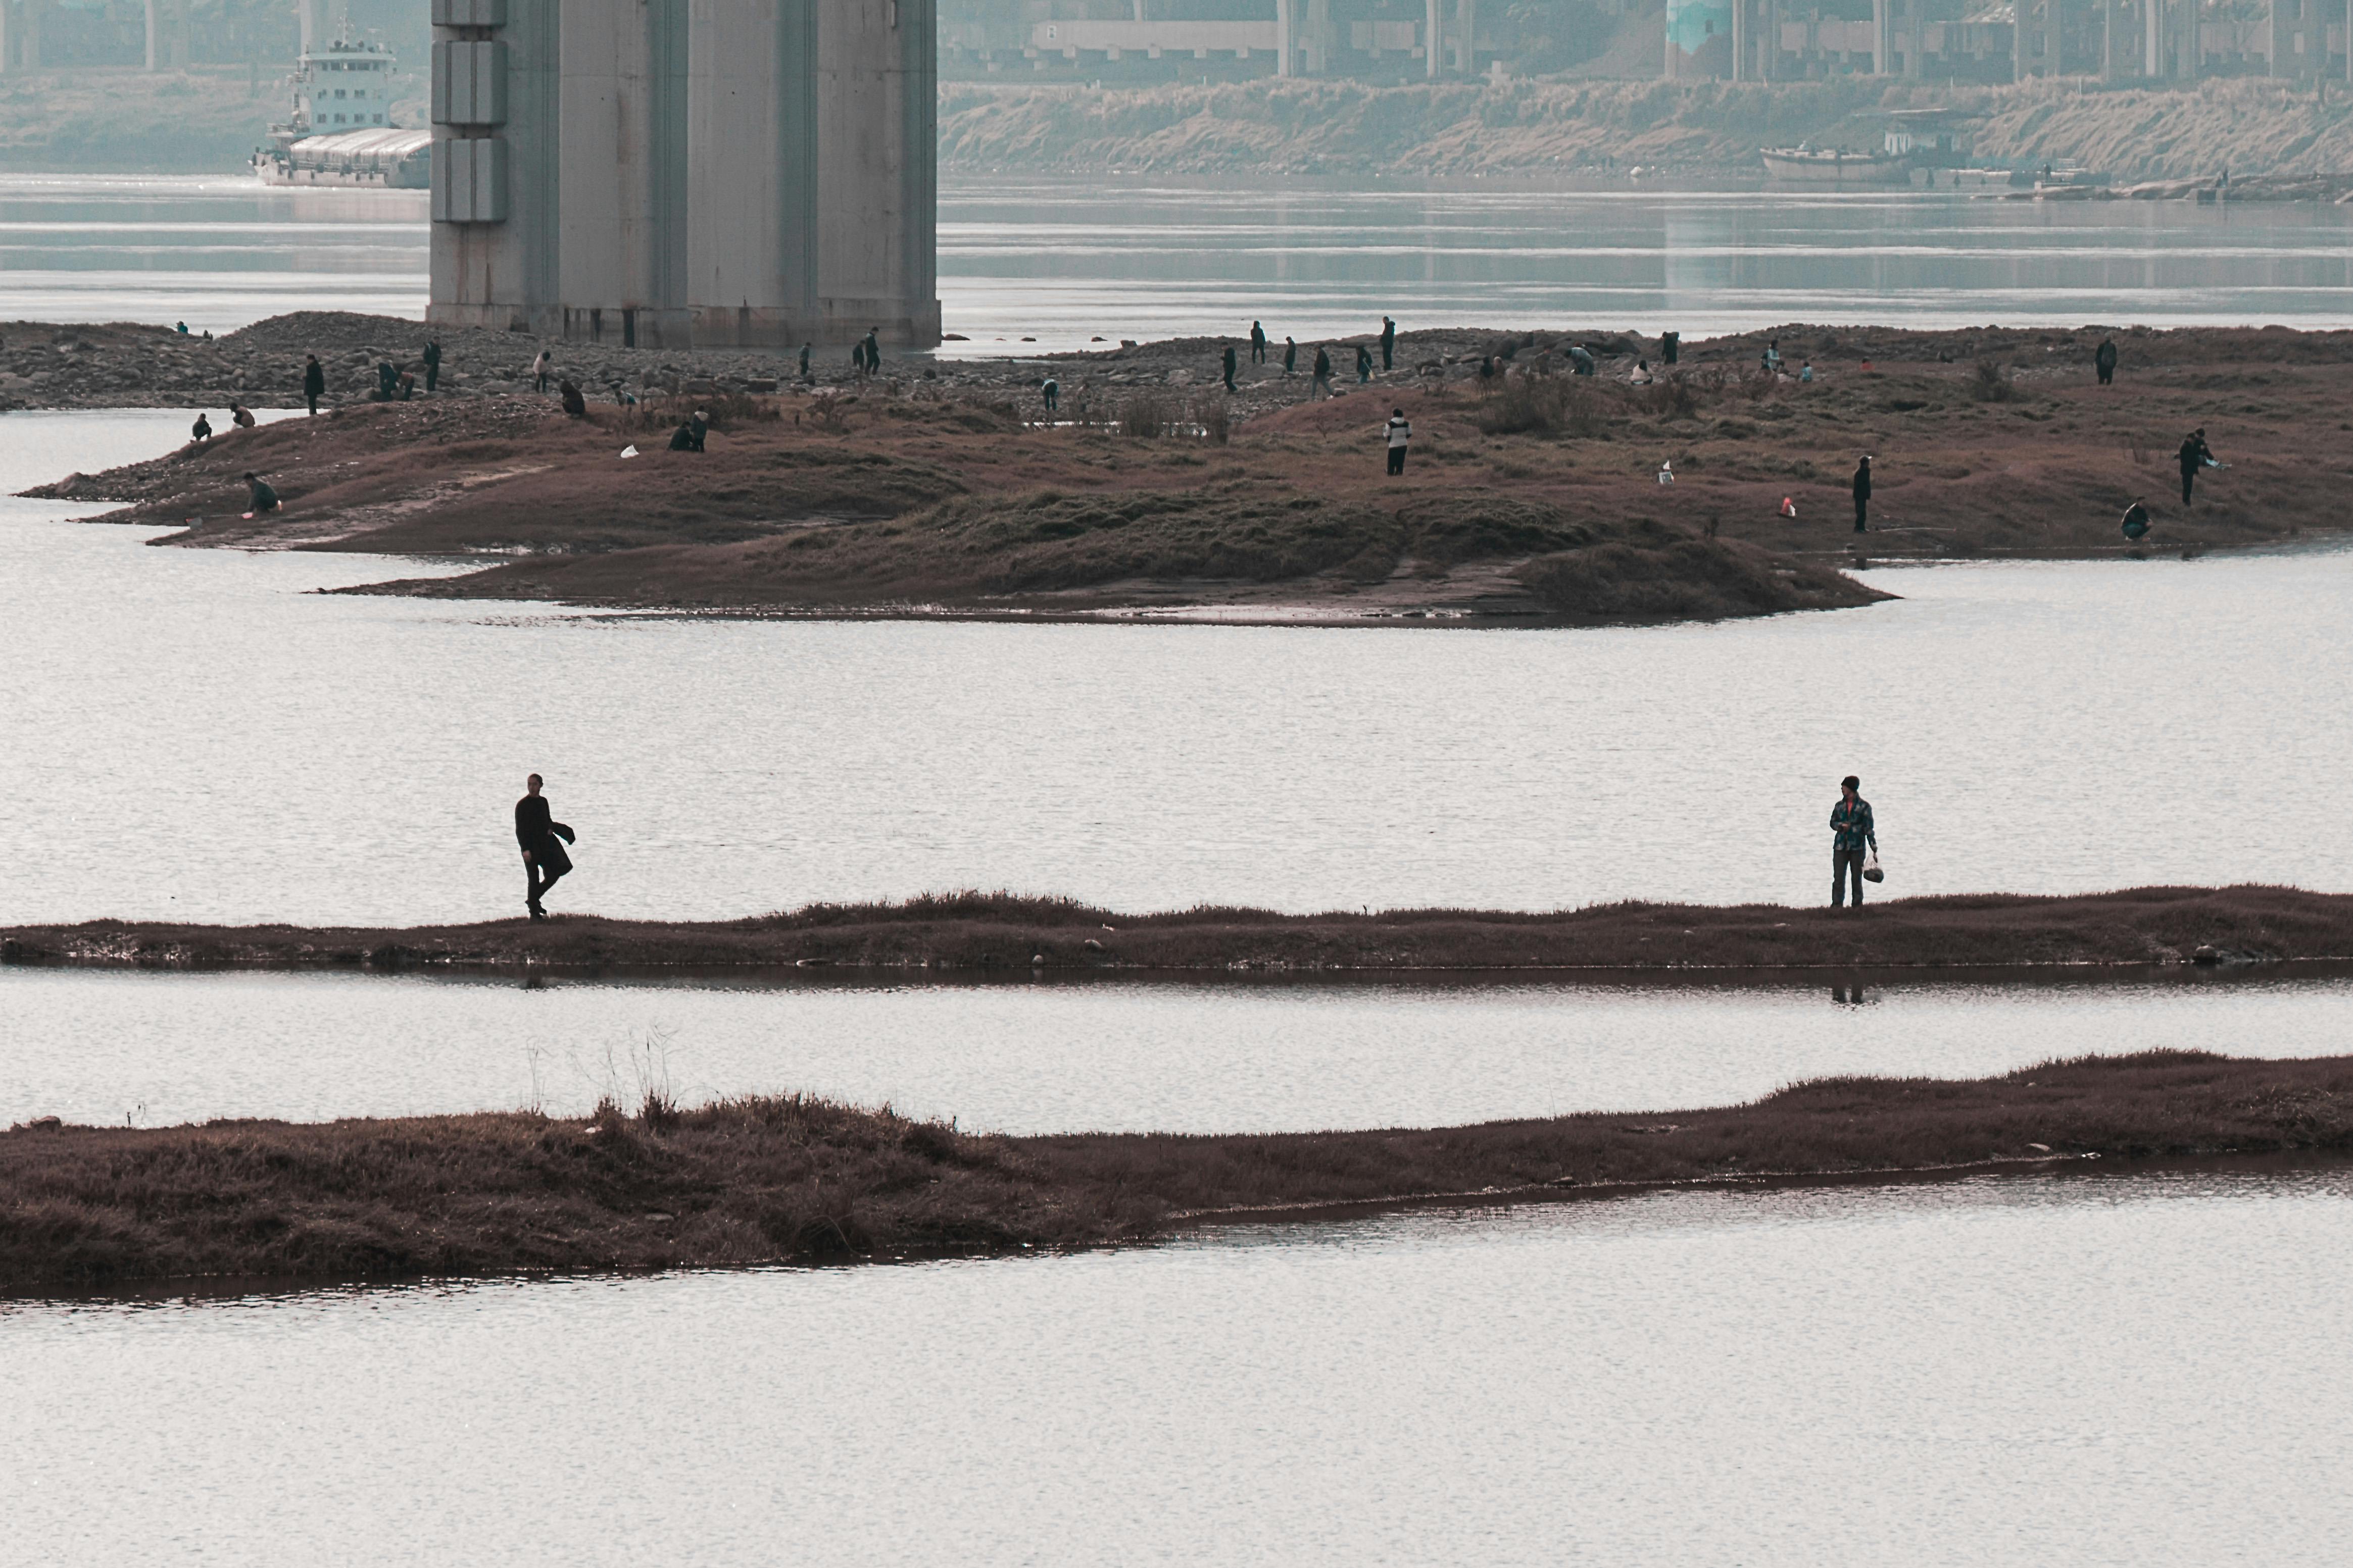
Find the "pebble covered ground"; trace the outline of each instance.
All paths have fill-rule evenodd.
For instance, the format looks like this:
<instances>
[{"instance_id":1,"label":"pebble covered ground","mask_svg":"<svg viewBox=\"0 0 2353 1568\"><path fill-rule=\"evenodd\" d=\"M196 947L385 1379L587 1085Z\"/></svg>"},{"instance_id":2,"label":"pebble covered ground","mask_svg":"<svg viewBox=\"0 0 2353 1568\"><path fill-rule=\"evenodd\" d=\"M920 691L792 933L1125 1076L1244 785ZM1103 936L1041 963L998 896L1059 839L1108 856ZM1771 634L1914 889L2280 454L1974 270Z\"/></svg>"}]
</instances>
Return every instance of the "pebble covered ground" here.
<instances>
[{"instance_id":1,"label":"pebble covered ground","mask_svg":"<svg viewBox=\"0 0 2353 1568\"><path fill-rule=\"evenodd\" d=\"M0 326L0 409L155 406L223 411L232 399L261 407L300 406L306 355L317 353L326 372L329 405L368 401L383 362L414 373L422 396L421 353L430 338L444 351L438 396L468 397L533 393L532 362L543 346L553 350L556 375L574 379L592 404L659 395L817 393L861 385L846 350L817 351L806 381L798 374L797 353L733 349L655 350L546 341L521 333L429 329L421 322L353 313L307 311L278 316L212 341L145 325L62 325L20 322ZM1102 349L1082 354L974 359L887 354L876 380L902 393L926 383L942 390L1009 397L1038 412L1042 382L1059 381L1064 412L1083 416L1092 403L1145 389L1189 395L1220 387L1223 349L1231 342L1240 363L1229 415L1237 421L1309 399L1315 343L1301 343L1296 374L1282 373L1281 341L1271 345L1268 364L1251 364L1246 336L1124 343L1108 338ZM1419 332L1400 336L1390 372L1376 372L1376 384L1476 379L1483 358L1587 344L1606 363L1655 353L1656 345L1617 331L1568 335L1499 330ZM1378 349L1370 333L1328 343L1335 394L1356 392L1356 342Z\"/></svg>"}]
</instances>

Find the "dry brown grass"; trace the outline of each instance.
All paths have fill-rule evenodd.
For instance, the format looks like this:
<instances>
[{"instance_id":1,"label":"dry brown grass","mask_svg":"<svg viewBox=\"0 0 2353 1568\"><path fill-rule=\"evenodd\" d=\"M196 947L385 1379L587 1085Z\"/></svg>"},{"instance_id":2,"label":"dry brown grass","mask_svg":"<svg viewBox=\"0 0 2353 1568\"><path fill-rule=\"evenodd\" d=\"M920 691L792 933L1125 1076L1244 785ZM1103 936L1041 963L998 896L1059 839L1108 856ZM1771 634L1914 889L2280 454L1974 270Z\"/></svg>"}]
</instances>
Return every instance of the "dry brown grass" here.
<instances>
[{"instance_id":1,"label":"dry brown grass","mask_svg":"<svg viewBox=\"0 0 2353 1568\"><path fill-rule=\"evenodd\" d=\"M1686 346L1683 364L1651 386L1540 372L1567 339L1525 346L1502 384L1385 384L1310 404L1303 384L1261 377L1232 405L1256 411L1218 437L1223 395L1149 383L1080 385L1096 368L1063 366L1071 425L1029 426L997 389L870 384L828 397L778 396L779 418L723 422L705 455L652 451L623 463L617 409L569 422L531 398L394 405L269 426L72 487L75 499L130 496L145 521L207 517L197 537L219 544L293 539L385 553L534 552L468 578L407 585L421 594L752 608L885 610L910 591L934 604L1033 612L1168 604L1193 578L1105 584L1103 542L1091 527L1054 540L1000 526L1042 494L1094 516L1186 510L1192 518L1141 559L1210 574L1233 541L1254 533L1250 556L1303 565L1293 601L1419 608L1451 568L1385 584L1282 537L1284 516L1361 517L1367 547L1413 508L1541 514L1577 537L1463 574L1461 604L1517 624L1545 624L1543 592L1496 608L1501 574L1556 551L1622 542L1627 549L1529 572L1567 620L1740 613L1826 603L1818 593L1774 596L1783 570L1840 563L1852 549L1846 483L1860 453L1874 454L1873 558L2199 552L2344 529L2340 479L2310 453L2341 433L2353 384L2353 333L2120 330L2117 384L2097 386L2090 363L2104 330L1915 332L1794 326ZM2231 468L2210 477L2192 510L2168 500L2171 451L2199 426ZM1739 553L1652 549L1626 533L1638 525L1768 552L1763 575L1741 571ZM1005 581L1081 583L1103 593L1083 605L993 599ZM1414 421L1414 452L1403 479L1386 477L1379 426L1392 405ZM266 522L240 523L245 468L269 475L288 504ZM834 562L786 553L781 540L851 520ZM1809 384L1755 374L1765 337L1819 374ZM2129 548L2116 527L2126 501L2149 495L2158 531ZM1154 374L1151 363L1103 362L1103 374ZM1675 485L1653 483L1662 460L1672 460Z\"/></svg>"},{"instance_id":2,"label":"dry brown grass","mask_svg":"<svg viewBox=\"0 0 2353 1568\"><path fill-rule=\"evenodd\" d=\"M2353 896L2260 885L2220 889L2151 888L2082 896L1958 895L1875 902L1862 911L1771 905L1716 906L1625 903L1546 913L1440 909L1297 915L1219 907L1132 916L1057 899L967 891L883 904L819 905L754 919L712 922L643 922L579 917L393 930L204 926L111 921L0 930L0 963L182 967L462 967L546 969L684 965L790 969L797 965L1241 973L1390 973L1567 968L1649 972L1890 967L2136 966L2187 963L2202 947L2256 961L2353 959Z\"/></svg>"},{"instance_id":3,"label":"dry brown grass","mask_svg":"<svg viewBox=\"0 0 2353 1568\"><path fill-rule=\"evenodd\" d=\"M1079 1134L1016 1140L803 1098L747 1099L627 1117L608 1102L585 1123L517 1113L308 1124L238 1121L153 1131L33 1126L0 1133L0 1295L26 1296L213 1276L311 1280L722 1265L1095 1244L1152 1237L1219 1212L1408 1200L1434 1194L1519 1194L1715 1178L1932 1169L2057 1155L2100 1155L2102 1170L2138 1157L2353 1148L2353 1058L2274 1063L2161 1052L2044 1065L1986 1081L1843 1079L1803 1084L1736 1109L1576 1116L1439 1130L1210 1137Z\"/></svg>"}]
</instances>

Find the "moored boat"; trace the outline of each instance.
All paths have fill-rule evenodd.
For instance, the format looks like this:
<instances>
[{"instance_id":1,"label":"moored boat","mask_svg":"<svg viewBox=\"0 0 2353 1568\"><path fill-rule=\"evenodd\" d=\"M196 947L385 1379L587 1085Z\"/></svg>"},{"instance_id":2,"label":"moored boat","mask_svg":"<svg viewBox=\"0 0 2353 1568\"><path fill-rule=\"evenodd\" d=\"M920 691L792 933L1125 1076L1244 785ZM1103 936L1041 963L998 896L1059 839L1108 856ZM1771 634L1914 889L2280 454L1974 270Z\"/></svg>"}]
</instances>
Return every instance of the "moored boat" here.
<instances>
[{"instance_id":1,"label":"moored boat","mask_svg":"<svg viewBox=\"0 0 2353 1568\"><path fill-rule=\"evenodd\" d=\"M1901 183L1908 178L1908 160L1878 153L1858 153L1839 149L1817 149L1802 143L1795 148L1762 148L1761 155L1767 175L1776 181L1792 184L1836 185L1855 185Z\"/></svg>"},{"instance_id":2,"label":"moored boat","mask_svg":"<svg viewBox=\"0 0 2353 1568\"><path fill-rule=\"evenodd\" d=\"M375 44L340 39L322 48L302 53L295 78L295 104L289 121L271 125L268 143L254 153L253 168L263 183L289 185L320 185L424 190L430 187L431 132L399 128L390 123L391 79L396 64L394 55Z\"/></svg>"}]
</instances>

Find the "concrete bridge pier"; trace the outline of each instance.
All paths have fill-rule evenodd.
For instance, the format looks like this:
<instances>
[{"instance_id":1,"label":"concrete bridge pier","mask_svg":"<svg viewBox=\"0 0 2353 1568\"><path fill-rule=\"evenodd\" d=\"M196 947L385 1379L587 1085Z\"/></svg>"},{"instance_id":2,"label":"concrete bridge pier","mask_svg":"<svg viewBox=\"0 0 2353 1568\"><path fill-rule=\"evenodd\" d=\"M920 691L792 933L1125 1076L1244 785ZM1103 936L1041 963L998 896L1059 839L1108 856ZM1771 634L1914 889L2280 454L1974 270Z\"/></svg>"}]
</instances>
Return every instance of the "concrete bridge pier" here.
<instances>
[{"instance_id":1,"label":"concrete bridge pier","mask_svg":"<svg viewBox=\"0 0 2353 1568\"><path fill-rule=\"evenodd\" d=\"M874 328L895 347L936 344L935 0L434 0L434 172L431 321L642 347L845 345Z\"/></svg>"}]
</instances>

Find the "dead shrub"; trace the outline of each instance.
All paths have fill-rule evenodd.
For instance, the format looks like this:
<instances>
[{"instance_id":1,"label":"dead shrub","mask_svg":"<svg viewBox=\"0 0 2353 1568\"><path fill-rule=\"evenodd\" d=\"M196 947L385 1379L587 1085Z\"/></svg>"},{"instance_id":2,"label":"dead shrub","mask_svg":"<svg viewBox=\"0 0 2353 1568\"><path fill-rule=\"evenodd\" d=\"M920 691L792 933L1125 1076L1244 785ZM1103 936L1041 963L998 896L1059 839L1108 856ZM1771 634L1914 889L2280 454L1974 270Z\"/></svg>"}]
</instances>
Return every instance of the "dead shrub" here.
<instances>
[{"instance_id":1,"label":"dead shrub","mask_svg":"<svg viewBox=\"0 0 2353 1568\"><path fill-rule=\"evenodd\" d=\"M1171 400L1156 393L1143 393L1123 399L1117 408L1114 423L1120 433L1135 439L1156 439L1166 434L1175 420Z\"/></svg>"},{"instance_id":2,"label":"dead shrub","mask_svg":"<svg viewBox=\"0 0 2353 1568\"><path fill-rule=\"evenodd\" d=\"M2005 403L2016 400L2018 390L1998 360L1981 357L1974 362L1973 377L1968 388L1968 395L1973 401L1983 403Z\"/></svg>"},{"instance_id":3,"label":"dead shrub","mask_svg":"<svg viewBox=\"0 0 2353 1568\"><path fill-rule=\"evenodd\" d=\"M1506 377L1472 416L1473 424L1488 435L1525 434L1551 436L1593 436L1606 426L1608 412L1603 395L1585 378L1527 376Z\"/></svg>"},{"instance_id":4,"label":"dead shrub","mask_svg":"<svg viewBox=\"0 0 2353 1568\"><path fill-rule=\"evenodd\" d=\"M669 395L645 398L623 410L621 427L633 430L672 429L686 422L697 412L703 413L710 426L715 429L780 420L783 412L776 400L738 393L714 393L707 395Z\"/></svg>"}]
</instances>

